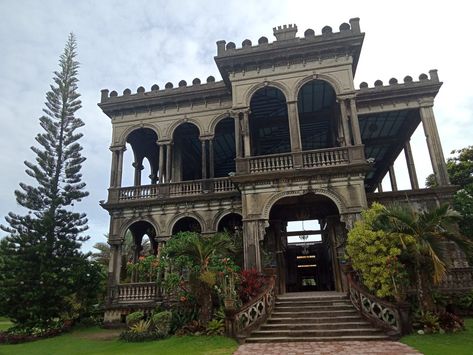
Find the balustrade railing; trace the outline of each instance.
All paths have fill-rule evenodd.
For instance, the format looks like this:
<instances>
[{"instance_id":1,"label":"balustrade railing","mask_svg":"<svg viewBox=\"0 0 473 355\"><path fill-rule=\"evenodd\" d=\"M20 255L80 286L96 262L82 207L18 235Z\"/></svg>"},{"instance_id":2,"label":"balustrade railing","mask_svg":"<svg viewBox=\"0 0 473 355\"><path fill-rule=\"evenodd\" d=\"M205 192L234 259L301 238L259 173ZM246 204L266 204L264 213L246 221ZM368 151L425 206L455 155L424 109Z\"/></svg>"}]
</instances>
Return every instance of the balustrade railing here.
<instances>
[{"instance_id":1,"label":"balustrade railing","mask_svg":"<svg viewBox=\"0 0 473 355\"><path fill-rule=\"evenodd\" d=\"M347 272L348 293L350 300L356 309L360 312L361 316L373 323L373 324L390 332L391 335L398 336L410 333L411 331L411 323L409 319L409 305L404 303L400 304L393 304L384 300L382 300L371 294L363 286L359 284L355 277L353 272Z\"/></svg>"},{"instance_id":2,"label":"balustrade railing","mask_svg":"<svg viewBox=\"0 0 473 355\"><path fill-rule=\"evenodd\" d=\"M263 291L257 296L244 305L238 310L225 310L226 316L225 320L226 332L228 336L235 337L242 337L246 336L263 322L271 315L275 302L275 276L267 277L267 285Z\"/></svg>"},{"instance_id":3,"label":"balustrade railing","mask_svg":"<svg viewBox=\"0 0 473 355\"><path fill-rule=\"evenodd\" d=\"M303 152L303 168L310 168L330 166L346 164L349 162L348 148L335 148L333 149L317 150L313 151Z\"/></svg>"},{"instance_id":4,"label":"balustrade railing","mask_svg":"<svg viewBox=\"0 0 473 355\"><path fill-rule=\"evenodd\" d=\"M292 169L293 167L293 158L291 153L286 154L282 154L263 156L253 157L249 158L249 169L250 173L256 173L278 171Z\"/></svg>"},{"instance_id":5,"label":"balustrade railing","mask_svg":"<svg viewBox=\"0 0 473 355\"><path fill-rule=\"evenodd\" d=\"M123 303L125 304L134 303L151 302L157 300L160 296L159 289L157 283L153 282L147 283L136 283L120 284L115 286L112 298L112 303Z\"/></svg>"},{"instance_id":6,"label":"balustrade railing","mask_svg":"<svg viewBox=\"0 0 473 355\"><path fill-rule=\"evenodd\" d=\"M444 279L436 288L443 292L449 292L468 291L473 290L473 267L466 268L455 268L449 269Z\"/></svg>"},{"instance_id":7,"label":"balustrade railing","mask_svg":"<svg viewBox=\"0 0 473 355\"><path fill-rule=\"evenodd\" d=\"M110 196L109 200L114 200L113 196L119 200L117 201L125 201L151 199L175 197L198 195L208 193L219 193L236 191L236 188L229 178L214 178L216 179L199 180L170 183L166 183L151 185L146 185L131 187L125 187L117 189L110 189Z\"/></svg>"}]
</instances>

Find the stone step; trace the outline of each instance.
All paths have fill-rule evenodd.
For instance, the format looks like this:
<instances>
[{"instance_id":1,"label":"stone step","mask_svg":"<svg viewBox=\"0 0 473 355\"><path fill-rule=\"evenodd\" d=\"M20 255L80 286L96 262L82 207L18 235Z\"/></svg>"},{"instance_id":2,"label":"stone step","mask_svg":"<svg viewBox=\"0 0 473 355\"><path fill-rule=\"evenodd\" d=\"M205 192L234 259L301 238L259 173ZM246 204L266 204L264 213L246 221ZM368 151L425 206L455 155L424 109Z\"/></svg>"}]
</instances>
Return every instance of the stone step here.
<instances>
[{"instance_id":1,"label":"stone step","mask_svg":"<svg viewBox=\"0 0 473 355\"><path fill-rule=\"evenodd\" d=\"M277 296L276 301L277 302L295 302L293 303L309 301L310 302L324 302L337 301L341 301L348 300L347 296L345 295L341 295L343 296L331 296L319 297L309 296L293 297Z\"/></svg>"},{"instance_id":2,"label":"stone step","mask_svg":"<svg viewBox=\"0 0 473 355\"><path fill-rule=\"evenodd\" d=\"M272 313L272 317L281 317L304 318L328 317L335 316L350 316L358 314L356 310L353 308L346 310L329 310L321 311L323 310L309 312L303 311L280 311L276 308Z\"/></svg>"},{"instance_id":3,"label":"stone step","mask_svg":"<svg viewBox=\"0 0 473 355\"><path fill-rule=\"evenodd\" d=\"M328 330L344 328L356 329L363 328L367 328L371 327L371 324L365 321L357 320L349 322L346 321L337 323L307 322L291 323L287 322L281 323L269 323L263 324L260 328L260 330L318 330Z\"/></svg>"},{"instance_id":4,"label":"stone step","mask_svg":"<svg viewBox=\"0 0 473 355\"><path fill-rule=\"evenodd\" d=\"M301 301L285 300L283 301L276 301L275 304L276 307L283 306L297 306L301 307L308 306L326 306L347 305L352 305L352 303L348 300L342 300L320 301L309 300Z\"/></svg>"},{"instance_id":5,"label":"stone step","mask_svg":"<svg viewBox=\"0 0 473 355\"><path fill-rule=\"evenodd\" d=\"M335 341L372 341L389 340L389 337L383 334L376 335L358 336L348 336L326 337L297 337L299 338L291 337L278 337L274 336L270 337L251 337L246 339L246 343L265 343L270 342L274 343L281 342L312 342Z\"/></svg>"},{"instance_id":6,"label":"stone step","mask_svg":"<svg viewBox=\"0 0 473 355\"><path fill-rule=\"evenodd\" d=\"M338 311L347 310L352 310L354 306L346 304L344 305L319 306L317 305L306 305L302 306L292 305L276 306L275 310L283 312L306 312L329 311L335 311L340 310Z\"/></svg>"},{"instance_id":7,"label":"stone step","mask_svg":"<svg viewBox=\"0 0 473 355\"><path fill-rule=\"evenodd\" d=\"M379 334L385 335L380 330L372 327L366 327L364 328L343 328L335 329L315 330L311 329L299 330L278 329L270 330L259 330L252 332L251 337L261 338L266 337L292 337L296 338L305 337L329 337L352 336L367 336Z\"/></svg>"},{"instance_id":8,"label":"stone step","mask_svg":"<svg viewBox=\"0 0 473 355\"><path fill-rule=\"evenodd\" d=\"M267 324L290 323L297 323L295 324L304 323L310 323L314 324L321 323L332 323L334 324L351 321L361 321L362 319L357 313L352 315L346 316L339 316L317 317L318 316L312 317L302 317L294 318L290 316L279 317L274 315L274 312L269 319L268 317Z\"/></svg>"}]
</instances>

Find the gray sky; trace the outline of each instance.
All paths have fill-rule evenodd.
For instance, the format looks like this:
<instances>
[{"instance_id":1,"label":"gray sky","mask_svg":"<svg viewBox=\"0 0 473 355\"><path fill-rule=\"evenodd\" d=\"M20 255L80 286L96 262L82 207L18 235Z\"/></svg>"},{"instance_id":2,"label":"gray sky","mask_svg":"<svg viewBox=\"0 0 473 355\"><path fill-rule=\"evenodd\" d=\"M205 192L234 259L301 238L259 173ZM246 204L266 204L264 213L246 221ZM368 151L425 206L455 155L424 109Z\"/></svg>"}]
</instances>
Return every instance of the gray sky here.
<instances>
[{"instance_id":1,"label":"gray sky","mask_svg":"<svg viewBox=\"0 0 473 355\"><path fill-rule=\"evenodd\" d=\"M100 98L100 89L107 88L121 93L126 87L134 91L141 85L148 90L155 82L162 87L170 80L175 86L181 78L190 83L195 76L204 79L211 74L220 79L213 57L216 53L216 41L222 39L240 44L247 37L254 43L263 35L273 40L272 27L296 22L301 37L307 28L313 28L317 34L326 24L338 31L338 26L353 17L360 17L361 28L366 35L355 79L356 88L361 81L367 81L371 87L377 78L386 83L392 76L401 81L408 74L417 80L420 74L436 67L444 84L437 98L434 109L445 153L472 144L473 123L473 72L470 66L473 57L471 15L466 2L428 1L275 1L73 1L38 1L0 0L0 7L0 168L0 217L12 210L20 212L13 193L20 181L32 183L25 174L23 160L34 160L30 147L40 129L38 119L42 114L45 97L69 32L75 32L78 41L79 77L79 86L83 107L77 114L85 121L83 144L86 160L82 171L90 196L76 207L88 214L91 240L84 247L89 250L95 242L105 240L103 236L108 230L108 214L98 206L99 201L106 198L109 179L111 154L108 149L112 130L109 120L96 105ZM420 126L411 141L420 182L431 172L423 131ZM395 164L399 188L409 188L404 159L402 155ZM385 179L384 188L388 190L389 179Z\"/></svg>"}]
</instances>

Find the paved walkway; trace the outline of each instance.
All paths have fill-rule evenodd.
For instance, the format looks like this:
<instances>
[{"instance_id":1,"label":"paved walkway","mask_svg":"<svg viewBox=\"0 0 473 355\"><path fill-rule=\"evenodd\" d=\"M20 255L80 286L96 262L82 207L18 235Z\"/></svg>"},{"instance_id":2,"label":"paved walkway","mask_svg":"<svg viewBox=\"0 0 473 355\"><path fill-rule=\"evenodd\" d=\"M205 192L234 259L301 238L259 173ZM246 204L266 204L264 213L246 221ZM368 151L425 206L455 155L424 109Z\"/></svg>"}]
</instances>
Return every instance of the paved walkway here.
<instances>
[{"instance_id":1,"label":"paved walkway","mask_svg":"<svg viewBox=\"0 0 473 355\"><path fill-rule=\"evenodd\" d=\"M421 353L402 343L390 341L349 341L345 342L303 342L281 343L253 343L240 345L234 355L286 355L325 355L332 354L369 355L419 355Z\"/></svg>"}]
</instances>

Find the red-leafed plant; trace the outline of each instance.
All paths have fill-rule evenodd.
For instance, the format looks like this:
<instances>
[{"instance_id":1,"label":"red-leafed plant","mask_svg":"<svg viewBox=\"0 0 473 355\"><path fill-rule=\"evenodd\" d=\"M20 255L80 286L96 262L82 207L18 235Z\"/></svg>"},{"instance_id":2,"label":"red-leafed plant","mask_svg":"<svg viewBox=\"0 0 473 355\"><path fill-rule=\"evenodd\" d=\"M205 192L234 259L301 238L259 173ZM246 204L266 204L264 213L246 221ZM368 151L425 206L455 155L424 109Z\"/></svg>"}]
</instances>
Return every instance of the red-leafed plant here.
<instances>
[{"instance_id":1,"label":"red-leafed plant","mask_svg":"<svg viewBox=\"0 0 473 355\"><path fill-rule=\"evenodd\" d=\"M265 280L262 274L255 269L249 269L247 270L242 270L240 273L240 284L238 292L239 296L243 303L245 303L249 301L260 293L263 288L265 284Z\"/></svg>"}]
</instances>

